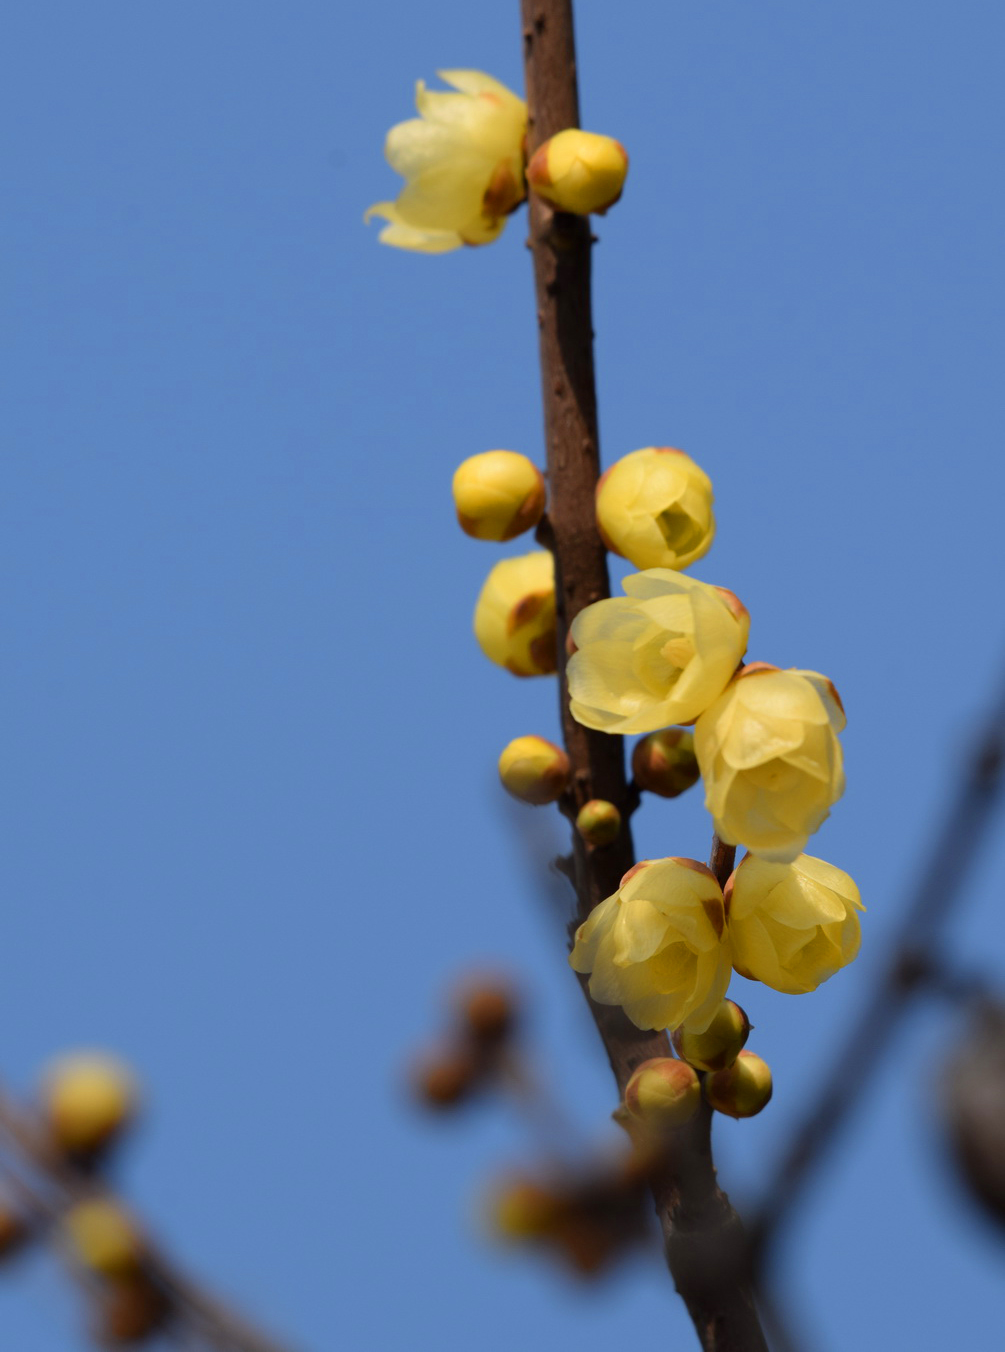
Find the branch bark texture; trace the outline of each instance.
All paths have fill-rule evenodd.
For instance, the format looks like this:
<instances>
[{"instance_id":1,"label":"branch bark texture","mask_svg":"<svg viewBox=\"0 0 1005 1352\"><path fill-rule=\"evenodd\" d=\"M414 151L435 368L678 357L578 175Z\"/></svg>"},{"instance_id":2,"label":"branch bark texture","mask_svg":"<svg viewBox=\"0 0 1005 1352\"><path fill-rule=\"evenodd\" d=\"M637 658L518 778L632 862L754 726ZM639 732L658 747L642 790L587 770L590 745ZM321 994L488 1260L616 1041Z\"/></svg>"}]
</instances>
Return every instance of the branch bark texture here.
<instances>
[{"instance_id":1,"label":"branch bark texture","mask_svg":"<svg viewBox=\"0 0 1005 1352\"><path fill-rule=\"evenodd\" d=\"M532 195L530 201L530 245L534 264L542 378L547 467L550 487L548 543L555 557L558 624L558 681L563 735L574 773L565 811L572 816L590 798L602 798L618 806L623 824L618 839L608 847L590 848L573 832L576 924L613 891L635 860L629 821L632 805L621 738L584 728L570 716L566 674L566 638L571 620L587 605L610 595L606 553L595 526L594 498L600 467L591 300L591 235L589 219L556 212ZM706 1108L679 1134L672 1157L653 1186L670 1268L706 1352L764 1352L766 1346L745 1268L746 1246L740 1221L716 1182L710 1142L711 1112ZM521 0L527 94L530 111L529 154L558 131L580 125L572 0ZM586 994L620 1091L643 1060L672 1054L665 1033L638 1030L619 1008L595 1004ZM712 863L721 870L725 861L720 850Z\"/></svg>"}]
</instances>

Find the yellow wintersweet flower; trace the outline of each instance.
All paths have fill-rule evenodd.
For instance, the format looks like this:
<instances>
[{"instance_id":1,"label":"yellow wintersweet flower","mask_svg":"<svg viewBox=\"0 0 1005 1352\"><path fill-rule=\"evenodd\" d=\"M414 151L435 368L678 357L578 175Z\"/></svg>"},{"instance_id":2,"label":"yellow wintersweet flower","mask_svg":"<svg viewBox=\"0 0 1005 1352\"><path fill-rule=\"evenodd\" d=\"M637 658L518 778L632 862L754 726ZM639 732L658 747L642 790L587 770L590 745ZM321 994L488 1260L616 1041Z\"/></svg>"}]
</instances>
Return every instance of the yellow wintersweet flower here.
<instances>
[{"instance_id":1,"label":"yellow wintersweet flower","mask_svg":"<svg viewBox=\"0 0 1005 1352\"><path fill-rule=\"evenodd\" d=\"M626 455L605 472L596 486L596 515L598 528L606 546L641 569L656 568L683 569L707 553L714 539L713 491L710 479L690 457L675 448L647 447Z\"/></svg>"},{"instance_id":2,"label":"yellow wintersweet flower","mask_svg":"<svg viewBox=\"0 0 1005 1352\"><path fill-rule=\"evenodd\" d=\"M475 635L484 653L494 662L519 676L552 674L557 670L557 650L553 559L550 551L535 551L528 554L502 560L493 567L478 598L474 618Z\"/></svg>"},{"instance_id":3,"label":"yellow wintersweet flower","mask_svg":"<svg viewBox=\"0 0 1005 1352\"><path fill-rule=\"evenodd\" d=\"M730 844L742 844L765 859L786 864L798 855L845 789L842 753L837 736L846 722L839 698L829 679L813 671L781 670L760 662L744 667L733 684L696 720L695 750L706 789L706 804L721 839Z\"/></svg>"},{"instance_id":4,"label":"yellow wintersweet flower","mask_svg":"<svg viewBox=\"0 0 1005 1352\"><path fill-rule=\"evenodd\" d=\"M628 156L623 146L613 138L576 129L567 129L558 133L540 146L531 159L527 169L527 179L535 193L561 211L582 215L593 213L603 214L620 199L628 169Z\"/></svg>"},{"instance_id":5,"label":"yellow wintersweet flower","mask_svg":"<svg viewBox=\"0 0 1005 1352\"><path fill-rule=\"evenodd\" d=\"M747 854L726 885L727 909L735 969L743 975L786 993L798 994L812 991L858 955L861 937L858 911L864 910L857 886L848 874L822 860L801 853L791 864L773 863Z\"/></svg>"},{"instance_id":6,"label":"yellow wintersweet flower","mask_svg":"<svg viewBox=\"0 0 1005 1352\"><path fill-rule=\"evenodd\" d=\"M53 1139L61 1148L71 1152L89 1153L99 1150L121 1132L137 1112L139 1096L136 1082L129 1068L115 1057L99 1052L81 1052L61 1057L47 1068L42 1089L43 1111Z\"/></svg>"},{"instance_id":7,"label":"yellow wintersweet flower","mask_svg":"<svg viewBox=\"0 0 1005 1352\"><path fill-rule=\"evenodd\" d=\"M437 74L458 93L429 91L422 80L417 83L416 104L420 117L393 126L386 139L385 155L392 168L407 180L396 201L377 203L368 210L365 219L376 216L388 222L379 237L384 244L424 253L442 253L462 246L490 243L501 233L507 215L526 198L523 146L527 122L527 105L504 85L481 71L448 69Z\"/></svg>"},{"instance_id":8,"label":"yellow wintersweet flower","mask_svg":"<svg viewBox=\"0 0 1005 1352\"><path fill-rule=\"evenodd\" d=\"M709 868L693 860L668 858L639 863L623 877L618 891L595 908L577 931L569 962L578 973L590 973L589 992L601 1004L621 1005L637 1027L651 1029L675 1028L683 1024L702 1032L713 1019L730 981L731 951L725 925L723 894Z\"/></svg>"},{"instance_id":9,"label":"yellow wintersweet flower","mask_svg":"<svg viewBox=\"0 0 1005 1352\"><path fill-rule=\"evenodd\" d=\"M498 764L500 780L507 791L518 800L531 805L542 805L557 801L567 789L571 773L569 757L562 748L539 736L525 735L510 741L501 753Z\"/></svg>"},{"instance_id":10,"label":"yellow wintersweet flower","mask_svg":"<svg viewBox=\"0 0 1005 1352\"><path fill-rule=\"evenodd\" d=\"M749 631L749 614L732 593L667 569L652 569L627 577L622 584L628 597L604 599L583 609L572 624L571 637L576 649L570 660L568 674L572 715L585 726L618 734L642 733L693 720L721 695L743 656Z\"/></svg>"},{"instance_id":11,"label":"yellow wintersweet flower","mask_svg":"<svg viewBox=\"0 0 1005 1352\"><path fill-rule=\"evenodd\" d=\"M509 541L537 525L545 509L546 492L544 479L540 471L524 454L506 450L492 450L469 457L458 467L453 476L452 489L458 521L465 533L477 539L499 542Z\"/></svg>"}]
</instances>

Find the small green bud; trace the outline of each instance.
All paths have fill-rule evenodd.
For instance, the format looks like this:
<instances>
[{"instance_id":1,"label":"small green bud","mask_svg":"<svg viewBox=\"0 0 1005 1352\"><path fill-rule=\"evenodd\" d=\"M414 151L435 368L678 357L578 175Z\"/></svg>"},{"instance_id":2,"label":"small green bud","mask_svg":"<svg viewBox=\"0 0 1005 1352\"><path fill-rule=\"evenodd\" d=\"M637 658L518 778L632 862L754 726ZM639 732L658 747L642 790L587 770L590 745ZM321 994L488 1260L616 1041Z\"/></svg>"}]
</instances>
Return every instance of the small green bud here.
<instances>
[{"instance_id":1,"label":"small green bud","mask_svg":"<svg viewBox=\"0 0 1005 1352\"><path fill-rule=\"evenodd\" d=\"M699 1107L701 1096L701 1086L697 1075L690 1065L674 1058L655 1058L645 1062L635 1070L625 1089L624 1108L631 1121L654 1133L660 1134L685 1123L693 1117Z\"/></svg>"},{"instance_id":2,"label":"small green bud","mask_svg":"<svg viewBox=\"0 0 1005 1352\"><path fill-rule=\"evenodd\" d=\"M677 797L695 784L700 777L694 746L693 734L687 729L674 727L651 733L637 743L632 753L632 771L636 782L642 789L666 798Z\"/></svg>"},{"instance_id":3,"label":"small green bud","mask_svg":"<svg viewBox=\"0 0 1005 1352\"><path fill-rule=\"evenodd\" d=\"M770 1069L762 1059L752 1052L743 1049L732 1066L709 1075L705 1081L705 1094L708 1101L715 1110L735 1118L747 1118L758 1114L770 1100L772 1093L772 1079Z\"/></svg>"},{"instance_id":4,"label":"small green bud","mask_svg":"<svg viewBox=\"0 0 1005 1352\"><path fill-rule=\"evenodd\" d=\"M621 827L621 815L616 806L608 801L596 799L586 803L577 815L576 826L584 840L594 846L602 846L610 844L616 839Z\"/></svg>"},{"instance_id":5,"label":"small green bud","mask_svg":"<svg viewBox=\"0 0 1005 1352\"><path fill-rule=\"evenodd\" d=\"M746 1042L751 1028L749 1020L743 1009L731 1000L723 1000L706 1030L702 1032L691 1032L683 1025L672 1034L673 1046L683 1060L701 1071L713 1072L723 1070L733 1065Z\"/></svg>"}]
</instances>

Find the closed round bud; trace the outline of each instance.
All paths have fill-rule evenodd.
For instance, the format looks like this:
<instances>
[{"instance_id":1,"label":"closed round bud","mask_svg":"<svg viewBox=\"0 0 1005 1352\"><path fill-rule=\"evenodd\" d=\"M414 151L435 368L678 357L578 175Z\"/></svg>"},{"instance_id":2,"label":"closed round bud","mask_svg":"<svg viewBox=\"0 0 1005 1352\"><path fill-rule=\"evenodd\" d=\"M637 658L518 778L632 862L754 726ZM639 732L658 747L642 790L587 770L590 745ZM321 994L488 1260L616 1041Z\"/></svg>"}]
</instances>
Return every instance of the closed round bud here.
<instances>
[{"instance_id":1,"label":"closed round bud","mask_svg":"<svg viewBox=\"0 0 1005 1352\"><path fill-rule=\"evenodd\" d=\"M669 447L646 447L624 456L602 475L596 488L596 519L601 536L609 549L631 561L639 569L660 568L683 569L707 553L715 536L712 483L704 472L685 452Z\"/></svg>"},{"instance_id":2,"label":"closed round bud","mask_svg":"<svg viewBox=\"0 0 1005 1352\"><path fill-rule=\"evenodd\" d=\"M42 1089L42 1106L54 1143L69 1153L83 1155L96 1153L109 1144L134 1117L138 1104L138 1093L133 1075L123 1063L112 1057L101 1053L80 1053L61 1058L49 1067L44 1077Z\"/></svg>"},{"instance_id":3,"label":"closed round bud","mask_svg":"<svg viewBox=\"0 0 1005 1352\"><path fill-rule=\"evenodd\" d=\"M690 1065L673 1058L656 1058L647 1061L637 1068L626 1086L624 1100L626 1110L630 1118L648 1131L659 1133L681 1126L692 1118L698 1109L701 1098L701 1086L697 1075Z\"/></svg>"},{"instance_id":4,"label":"closed round bud","mask_svg":"<svg viewBox=\"0 0 1005 1352\"><path fill-rule=\"evenodd\" d=\"M514 739L504 748L498 763L499 775L504 788L514 797L527 804L541 805L557 801L568 786L571 770L569 758L560 747L541 737L529 735Z\"/></svg>"},{"instance_id":5,"label":"closed round bud","mask_svg":"<svg viewBox=\"0 0 1005 1352\"><path fill-rule=\"evenodd\" d=\"M669 728L648 735L636 744L632 754L632 773L637 784L641 789L668 798L675 798L694 785L700 777L694 746L693 734L685 728Z\"/></svg>"},{"instance_id":6,"label":"closed round bud","mask_svg":"<svg viewBox=\"0 0 1005 1352\"><path fill-rule=\"evenodd\" d=\"M621 814L615 805L605 800L594 799L587 802L580 810L576 819L576 827L585 841L594 846L604 846L612 843L618 836L621 825Z\"/></svg>"},{"instance_id":7,"label":"closed round bud","mask_svg":"<svg viewBox=\"0 0 1005 1352\"><path fill-rule=\"evenodd\" d=\"M476 983L468 982L460 992L457 1001L457 1011L466 1034L479 1044L496 1044L505 1040L513 1031L517 1015L517 1004L514 993L509 984L497 979L482 979Z\"/></svg>"},{"instance_id":8,"label":"closed round bud","mask_svg":"<svg viewBox=\"0 0 1005 1352\"><path fill-rule=\"evenodd\" d=\"M459 524L468 535L481 540L505 542L533 528L542 516L546 501L545 483L541 473L525 455L506 450L494 450L475 455L463 461L453 476L453 496Z\"/></svg>"},{"instance_id":9,"label":"closed round bud","mask_svg":"<svg viewBox=\"0 0 1005 1352\"><path fill-rule=\"evenodd\" d=\"M499 1188L492 1201L491 1218L493 1226L499 1235L509 1240L520 1241L541 1238L551 1233L562 1210L561 1199L539 1183L530 1179L516 1178Z\"/></svg>"},{"instance_id":10,"label":"closed round bud","mask_svg":"<svg viewBox=\"0 0 1005 1352\"><path fill-rule=\"evenodd\" d=\"M549 551L534 551L528 554L501 560L490 572L477 601L474 618L475 636L485 655L518 677L552 674L557 670L557 647L553 556Z\"/></svg>"},{"instance_id":11,"label":"closed round bud","mask_svg":"<svg viewBox=\"0 0 1005 1352\"><path fill-rule=\"evenodd\" d=\"M93 1198L76 1204L65 1213L62 1223L65 1236L74 1255L83 1267L109 1278L125 1278L139 1271L145 1255L145 1244L135 1224L122 1208L112 1201L102 1198Z\"/></svg>"},{"instance_id":12,"label":"closed round bud","mask_svg":"<svg viewBox=\"0 0 1005 1352\"><path fill-rule=\"evenodd\" d=\"M751 1027L746 1014L734 1001L726 999L720 1004L707 1029L702 1032L689 1031L686 1027L677 1028L672 1037L673 1046L684 1061L702 1071L719 1071L732 1066L747 1041Z\"/></svg>"},{"instance_id":13,"label":"closed round bud","mask_svg":"<svg viewBox=\"0 0 1005 1352\"><path fill-rule=\"evenodd\" d=\"M575 129L568 129L560 132L541 145L532 157L527 168L527 180L533 191L560 211L583 215L594 213L602 214L620 198L628 169L628 156L622 145L613 138Z\"/></svg>"},{"instance_id":14,"label":"closed round bud","mask_svg":"<svg viewBox=\"0 0 1005 1352\"><path fill-rule=\"evenodd\" d=\"M731 1067L708 1075L704 1081L705 1094L709 1103L715 1110L735 1118L745 1118L755 1116L768 1104L772 1094L772 1079L770 1069L766 1063L753 1052L742 1050Z\"/></svg>"},{"instance_id":15,"label":"closed round bud","mask_svg":"<svg viewBox=\"0 0 1005 1352\"><path fill-rule=\"evenodd\" d=\"M433 1109L447 1109L456 1106L471 1096L478 1083L480 1067L477 1060L468 1049L455 1048L427 1061L418 1070L414 1078L415 1093L422 1103Z\"/></svg>"}]
</instances>

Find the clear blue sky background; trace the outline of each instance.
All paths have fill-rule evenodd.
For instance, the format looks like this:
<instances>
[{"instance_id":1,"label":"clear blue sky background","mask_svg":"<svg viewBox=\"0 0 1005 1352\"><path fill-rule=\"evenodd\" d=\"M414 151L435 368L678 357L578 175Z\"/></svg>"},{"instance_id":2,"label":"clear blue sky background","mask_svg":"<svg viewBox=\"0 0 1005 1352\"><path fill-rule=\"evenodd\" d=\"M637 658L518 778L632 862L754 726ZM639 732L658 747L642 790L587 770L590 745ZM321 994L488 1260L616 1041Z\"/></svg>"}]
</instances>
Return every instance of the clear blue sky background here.
<instances>
[{"instance_id":1,"label":"clear blue sky background","mask_svg":"<svg viewBox=\"0 0 1005 1352\"><path fill-rule=\"evenodd\" d=\"M44 1059L67 1046L105 1044L133 1060L148 1087L150 1115L122 1168L128 1190L184 1259L303 1349L538 1349L692 1345L687 1319L654 1259L586 1293L532 1260L500 1255L477 1237L475 1198L489 1176L526 1154L520 1127L501 1106L432 1126L405 1107L401 1067L436 1026L443 985L465 964L494 959L520 973L533 1002L537 1053L586 1132L607 1138L612 1085L493 776L497 751L514 734L556 731L553 684L516 681L485 663L469 634L473 600L498 551L455 530L448 481L460 458L499 445L542 457L534 312L522 217L494 247L431 260L381 249L361 213L398 183L380 157L386 128L411 114L413 81L445 66L479 66L520 87L517 2L358 5L35 0L6 15L0 91L5 205L0 219L3 628L2 1074L26 1092ZM654 443L684 446L716 482L719 538L697 575L736 589L753 613L751 657L828 672L846 699L848 791L814 848L856 876L868 906L862 960L812 998L742 989L777 1084L775 1103L755 1122L717 1127L722 1178L738 1198L750 1196L870 980L965 739L1005 659L1002 577L1003 9L989 1L580 3L579 26L584 122L625 142L633 161L624 201L597 227L596 318L604 457ZM1002 1255L943 1174L932 1106L951 1026L920 1015L793 1234L786 1256L795 1303L821 1349L993 1345L1001 1330ZM74 1299L44 1262L27 1261L0 1282L0 1329L16 1352L82 1348ZM966 961L1005 970L1001 881L988 850L952 936ZM697 796L638 815L642 853L704 854L710 829Z\"/></svg>"}]
</instances>

